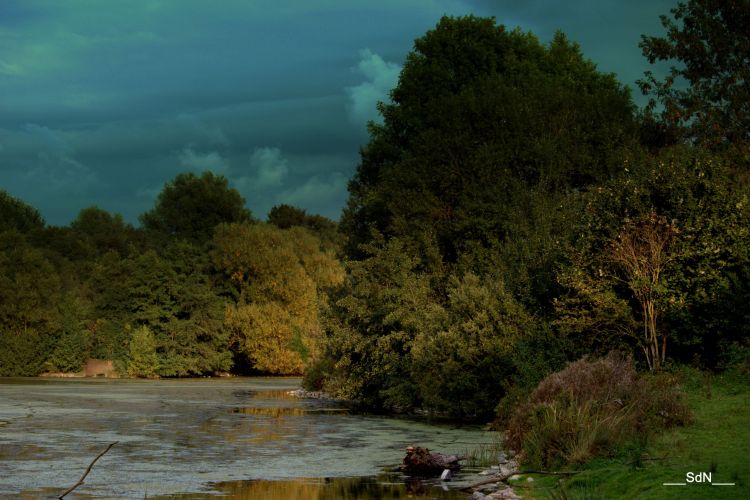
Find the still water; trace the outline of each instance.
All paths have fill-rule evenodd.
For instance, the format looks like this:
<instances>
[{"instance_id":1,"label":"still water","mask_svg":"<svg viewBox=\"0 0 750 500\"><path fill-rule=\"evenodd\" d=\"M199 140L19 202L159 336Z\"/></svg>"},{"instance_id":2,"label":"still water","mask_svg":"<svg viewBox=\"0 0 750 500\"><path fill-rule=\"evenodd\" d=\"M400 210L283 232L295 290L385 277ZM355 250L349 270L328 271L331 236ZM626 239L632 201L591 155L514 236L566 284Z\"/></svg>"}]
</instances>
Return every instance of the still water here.
<instances>
[{"instance_id":1,"label":"still water","mask_svg":"<svg viewBox=\"0 0 750 500\"><path fill-rule=\"evenodd\" d=\"M426 498L466 498L454 488L462 484L461 475L449 491L435 482L424 484L408 483L402 475L385 472L399 464L407 445L419 445L449 453L462 453L496 438L476 428L436 425L403 419L353 414L334 402L292 397L287 392L299 387L299 378L235 378L150 381L86 379L0 379L0 497L48 498L74 485L94 458L111 442L119 442L94 465L84 484L66 498L301 498L405 498L413 494L426 494Z\"/></svg>"}]
</instances>

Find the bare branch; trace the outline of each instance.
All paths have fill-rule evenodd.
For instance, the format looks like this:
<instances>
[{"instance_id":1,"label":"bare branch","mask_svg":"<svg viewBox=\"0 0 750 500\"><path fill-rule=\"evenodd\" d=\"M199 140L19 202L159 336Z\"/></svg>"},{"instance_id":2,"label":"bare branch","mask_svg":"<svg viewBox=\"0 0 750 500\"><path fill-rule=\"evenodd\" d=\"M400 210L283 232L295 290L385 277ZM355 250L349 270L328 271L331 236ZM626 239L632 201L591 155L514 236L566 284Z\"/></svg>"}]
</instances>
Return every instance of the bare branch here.
<instances>
[{"instance_id":1,"label":"bare branch","mask_svg":"<svg viewBox=\"0 0 750 500\"><path fill-rule=\"evenodd\" d=\"M68 494L84 483L84 480L91 470L96 461L109 451L115 444L118 444L118 442L113 442L107 446L107 448L94 458L84 473L78 481L78 482L59 496L58 499L61 500Z\"/></svg>"}]
</instances>

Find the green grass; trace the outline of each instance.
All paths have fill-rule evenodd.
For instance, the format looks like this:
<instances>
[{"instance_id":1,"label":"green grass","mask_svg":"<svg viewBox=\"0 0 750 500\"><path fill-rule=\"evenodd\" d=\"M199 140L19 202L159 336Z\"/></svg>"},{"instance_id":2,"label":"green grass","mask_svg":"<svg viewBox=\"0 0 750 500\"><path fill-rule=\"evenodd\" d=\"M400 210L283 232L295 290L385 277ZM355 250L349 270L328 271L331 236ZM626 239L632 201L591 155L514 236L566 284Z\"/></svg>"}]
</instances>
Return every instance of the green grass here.
<instances>
[{"instance_id":1,"label":"green grass","mask_svg":"<svg viewBox=\"0 0 750 500\"><path fill-rule=\"evenodd\" d=\"M653 438L648 445L635 445L623 450L618 458L593 460L582 466L579 473L562 480L553 476L536 476L533 484L524 483L516 489L527 498L579 499L750 499L750 383L737 377L722 376L709 379L695 372L685 372L683 385L694 420L691 425L667 431ZM693 483L686 486L662 486L668 482L686 482L686 472L712 472L712 483L736 483L735 487Z\"/></svg>"},{"instance_id":2,"label":"green grass","mask_svg":"<svg viewBox=\"0 0 750 500\"><path fill-rule=\"evenodd\" d=\"M499 455L504 451L502 440L498 438L490 442L480 444L470 449L465 450L462 454L465 458L463 465L470 467L489 467L497 464Z\"/></svg>"}]
</instances>

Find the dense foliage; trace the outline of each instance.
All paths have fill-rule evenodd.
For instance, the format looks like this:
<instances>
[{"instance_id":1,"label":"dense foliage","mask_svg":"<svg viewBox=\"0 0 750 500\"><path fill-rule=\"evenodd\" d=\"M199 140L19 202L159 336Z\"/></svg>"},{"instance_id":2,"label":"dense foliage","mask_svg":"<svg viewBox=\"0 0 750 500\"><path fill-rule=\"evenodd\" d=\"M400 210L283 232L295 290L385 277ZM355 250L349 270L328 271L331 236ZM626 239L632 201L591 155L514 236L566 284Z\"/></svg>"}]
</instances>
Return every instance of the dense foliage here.
<instances>
[{"instance_id":1,"label":"dense foliage","mask_svg":"<svg viewBox=\"0 0 750 500\"><path fill-rule=\"evenodd\" d=\"M383 124L370 126L370 142L361 150L361 162L349 186L350 197L341 222L347 243L349 278L327 321L328 354L307 376L307 383L383 409L422 409L461 416L485 416L498 409L505 416L545 375L582 356L618 350L632 353L638 366L657 371L675 360L715 368L747 339L747 288L750 215L741 157L702 144L676 145L675 126L648 111L637 114L628 93L611 75L599 73L561 33L544 46L533 35L496 25L492 19L444 17L436 27L414 43L390 103L380 105Z\"/></svg>"},{"instance_id":2,"label":"dense foliage","mask_svg":"<svg viewBox=\"0 0 750 500\"><path fill-rule=\"evenodd\" d=\"M76 373L82 370L86 358L113 360L119 374L141 377L193 376L229 372L300 373L320 352L319 310L327 305L325 291L343 281L343 269L334 255L339 249L335 222L312 214L281 229L251 220L239 192L228 187L226 179L207 172L201 176L183 173L165 187L154 208L143 216L144 228L135 229L120 217L95 207L84 208L68 227L46 227L36 210L0 191L7 226L0 231L0 375L36 375L44 371ZM325 244L312 231L325 235Z\"/></svg>"}]
</instances>

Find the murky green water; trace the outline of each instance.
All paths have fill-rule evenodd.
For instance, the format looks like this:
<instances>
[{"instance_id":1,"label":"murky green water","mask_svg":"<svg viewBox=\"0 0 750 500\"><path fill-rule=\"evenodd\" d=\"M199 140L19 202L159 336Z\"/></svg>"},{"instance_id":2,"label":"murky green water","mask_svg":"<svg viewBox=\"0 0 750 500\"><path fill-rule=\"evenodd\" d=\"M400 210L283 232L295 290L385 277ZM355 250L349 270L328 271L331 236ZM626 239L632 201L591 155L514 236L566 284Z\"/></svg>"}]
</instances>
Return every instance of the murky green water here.
<instances>
[{"instance_id":1,"label":"murky green water","mask_svg":"<svg viewBox=\"0 0 750 500\"><path fill-rule=\"evenodd\" d=\"M84 379L0 379L0 497L22 495L33 498L59 494L77 481L93 458L111 442L120 442L97 462L83 484L75 492L75 498L138 498L177 495L181 498L203 498L207 497L284 499L291 498L399 498L426 493L428 498L466 498L454 488L461 483L461 476L447 493L436 483L407 485L403 476L383 472L399 464L407 445L417 444L449 453L459 453L495 438L475 428L459 428L384 417L355 415L333 402L295 399L286 392L299 387L299 378L244 378L240 379L152 381Z\"/></svg>"}]
</instances>

